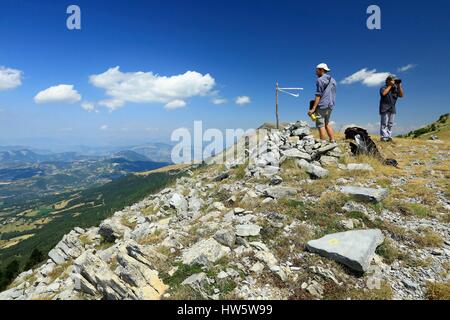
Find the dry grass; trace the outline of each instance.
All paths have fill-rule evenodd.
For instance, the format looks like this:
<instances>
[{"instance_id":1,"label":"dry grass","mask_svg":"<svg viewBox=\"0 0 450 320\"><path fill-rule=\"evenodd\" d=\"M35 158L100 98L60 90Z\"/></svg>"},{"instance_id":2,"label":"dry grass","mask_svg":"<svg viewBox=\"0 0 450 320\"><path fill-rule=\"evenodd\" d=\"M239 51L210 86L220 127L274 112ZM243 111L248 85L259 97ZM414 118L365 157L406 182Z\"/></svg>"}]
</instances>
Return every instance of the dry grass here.
<instances>
[{"instance_id":1,"label":"dry grass","mask_svg":"<svg viewBox=\"0 0 450 320\"><path fill-rule=\"evenodd\" d=\"M48 274L48 276L52 282L54 281L63 275L67 269L67 268L73 264L73 260L69 260L64 263L65 264L57 265L53 270L53 271Z\"/></svg>"},{"instance_id":2,"label":"dry grass","mask_svg":"<svg viewBox=\"0 0 450 320\"><path fill-rule=\"evenodd\" d=\"M414 242L420 247L439 247L443 245L443 240L441 236L430 228L423 228L417 231L421 232L420 233L414 236Z\"/></svg>"},{"instance_id":3,"label":"dry grass","mask_svg":"<svg viewBox=\"0 0 450 320\"><path fill-rule=\"evenodd\" d=\"M298 167L296 163L296 159L290 158L289 158L282 163L281 168L282 170L280 175L285 183L291 184L298 184L298 182L306 179L309 178L309 175Z\"/></svg>"},{"instance_id":4,"label":"dry grass","mask_svg":"<svg viewBox=\"0 0 450 320\"><path fill-rule=\"evenodd\" d=\"M240 165L236 168L232 170L231 175L234 179L239 181L244 179L245 177L245 171L248 165L248 161L243 164Z\"/></svg>"},{"instance_id":5,"label":"dry grass","mask_svg":"<svg viewBox=\"0 0 450 320\"><path fill-rule=\"evenodd\" d=\"M330 179L326 178L328 179L320 179L314 180L310 183L306 183L301 185L301 189L304 194L311 196L317 197L321 197L324 192L330 190L332 190L335 184L335 183L334 179Z\"/></svg>"},{"instance_id":6,"label":"dry grass","mask_svg":"<svg viewBox=\"0 0 450 320\"><path fill-rule=\"evenodd\" d=\"M149 206L141 210L142 215L146 216L148 216L146 217L151 216L157 213L158 211L156 204L155 206Z\"/></svg>"},{"instance_id":7,"label":"dry grass","mask_svg":"<svg viewBox=\"0 0 450 320\"><path fill-rule=\"evenodd\" d=\"M384 282L381 283L380 288L371 290L367 289L357 289L350 287L338 286L332 282L328 282L324 288L324 299L329 300L345 300L349 299L354 300L392 300L393 296L393 292L391 287L388 283Z\"/></svg>"},{"instance_id":8,"label":"dry grass","mask_svg":"<svg viewBox=\"0 0 450 320\"><path fill-rule=\"evenodd\" d=\"M450 300L450 281L448 281L444 283L428 282L426 286L426 295L429 300Z\"/></svg>"},{"instance_id":9,"label":"dry grass","mask_svg":"<svg viewBox=\"0 0 450 320\"><path fill-rule=\"evenodd\" d=\"M136 221L131 222L129 221L129 217L123 216L122 217L120 223L124 226L125 226L133 230L136 227L137 223Z\"/></svg>"},{"instance_id":10,"label":"dry grass","mask_svg":"<svg viewBox=\"0 0 450 320\"><path fill-rule=\"evenodd\" d=\"M80 242L84 245L87 245L92 243L92 239L86 234L84 234L79 237Z\"/></svg>"},{"instance_id":11,"label":"dry grass","mask_svg":"<svg viewBox=\"0 0 450 320\"><path fill-rule=\"evenodd\" d=\"M391 195L383 201L383 206L391 211L398 212L405 216L412 216L420 218L426 218L435 217L436 215L435 211L431 211L435 208L429 206L425 206L420 204L407 202L403 200L400 200Z\"/></svg>"},{"instance_id":12,"label":"dry grass","mask_svg":"<svg viewBox=\"0 0 450 320\"><path fill-rule=\"evenodd\" d=\"M278 235L270 238L274 238L274 242L271 246L275 252L277 257L282 260L286 260L290 258L294 252L304 251L307 242L315 238L315 234L308 226L300 224L301 225L297 225L288 237Z\"/></svg>"},{"instance_id":13,"label":"dry grass","mask_svg":"<svg viewBox=\"0 0 450 320\"><path fill-rule=\"evenodd\" d=\"M394 244L391 239L385 239L385 241L376 249L376 253L382 257L383 257L385 263L390 264L397 260L402 259L404 258L404 254L400 252Z\"/></svg>"},{"instance_id":14,"label":"dry grass","mask_svg":"<svg viewBox=\"0 0 450 320\"><path fill-rule=\"evenodd\" d=\"M166 236L166 233L161 229L157 229L156 231L151 234L143 238L139 239L138 243L142 245L152 245L157 244L163 241Z\"/></svg>"}]
</instances>

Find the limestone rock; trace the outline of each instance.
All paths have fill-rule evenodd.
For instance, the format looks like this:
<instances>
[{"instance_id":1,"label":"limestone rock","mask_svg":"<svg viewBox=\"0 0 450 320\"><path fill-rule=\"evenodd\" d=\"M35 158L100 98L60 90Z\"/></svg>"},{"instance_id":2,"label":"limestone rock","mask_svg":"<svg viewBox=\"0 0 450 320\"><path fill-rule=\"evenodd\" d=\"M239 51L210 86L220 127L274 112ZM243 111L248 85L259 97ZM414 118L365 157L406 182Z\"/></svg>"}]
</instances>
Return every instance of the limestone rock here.
<instances>
[{"instance_id":1,"label":"limestone rock","mask_svg":"<svg viewBox=\"0 0 450 320\"><path fill-rule=\"evenodd\" d=\"M173 208L177 210L178 214L183 215L185 215L188 209L188 202L183 195L182 195L178 193L174 193L171 198L169 202L169 205Z\"/></svg>"},{"instance_id":2,"label":"limestone rock","mask_svg":"<svg viewBox=\"0 0 450 320\"><path fill-rule=\"evenodd\" d=\"M236 228L236 235L243 237L254 236L256 236L260 234L261 228L260 226L253 224L243 224L241 225L237 225Z\"/></svg>"},{"instance_id":3,"label":"limestone rock","mask_svg":"<svg viewBox=\"0 0 450 320\"><path fill-rule=\"evenodd\" d=\"M349 163L351 164L347 164L347 170L352 171L374 171L373 167L368 164L364 163Z\"/></svg>"},{"instance_id":4,"label":"limestone rock","mask_svg":"<svg viewBox=\"0 0 450 320\"><path fill-rule=\"evenodd\" d=\"M217 261L226 255L231 251L228 247L222 245L212 238L204 240L198 242L191 247L183 251L182 256L182 260L184 264L190 265L196 263L207 265L213 263Z\"/></svg>"},{"instance_id":5,"label":"limestone rock","mask_svg":"<svg viewBox=\"0 0 450 320\"><path fill-rule=\"evenodd\" d=\"M312 240L307 243L307 249L312 252L316 253L344 264L356 271L365 272L368 268L378 246L383 243L384 237L380 230L376 229L369 230L360 230L350 231L326 235L322 238L316 240Z\"/></svg>"},{"instance_id":6,"label":"limestone rock","mask_svg":"<svg viewBox=\"0 0 450 320\"><path fill-rule=\"evenodd\" d=\"M290 149L283 151L283 155L289 158L295 158L304 159L310 161L312 156L305 152L302 152L296 148L291 148L293 149Z\"/></svg>"},{"instance_id":7,"label":"limestone rock","mask_svg":"<svg viewBox=\"0 0 450 320\"><path fill-rule=\"evenodd\" d=\"M282 183L283 181L283 179L279 176L276 175L272 177L269 184L272 186L278 185Z\"/></svg>"},{"instance_id":8,"label":"limestone rock","mask_svg":"<svg viewBox=\"0 0 450 320\"><path fill-rule=\"evenodd\" d=\"M111 300L138 299L138 296L115 274L110 270L107 264L98 257L91 251L86 251L85 253L75 260L74 264L76 273L77 272L96 288L98 292L102 295L104 299Z\"/></svg>"},{"instance_id":9,"label":"limestone rock","mask_svg":"<svg viewBox=\"0 0 450 320\"><path fill-rule=\"evenodd\" d=\"M264 195L271 198L278 199L285 198L296 195L297 194L297 190L293 188L288 187L274 186L268 188L264 190Z\"/></svg>"},{"instance_id":10,"label":"limestone rock","mask_svg":"<svg viewBox=\"0 0 450 320\"><path fill-rule=\"evenodd\" d=\"M231 248L234 247L235 241L236 241L236 237L235 232L231 231L233 230L224 229L216 232L215 236L214 234L214 239L221 244Z\"/></svg>"},{"instance_id":11,"label":"limestone rock","mask_svg":"<svg viewBox=\"0 0 450 320\"><path fill-rule=\"evenodd\" d=\"M352 186L345 186L340 189L343 193L351 195L358 199L362 201L366 201L379 202L385 198L388 194L388 190L383 188L376 189L372 188L368 188Z\"/></svg>"},{"instance_id":12,"label":"limestone rock","mask_svg":"<svg viewBox=\"0 0 450 320\"><path fill-rule=\"evenodd\" d=\"M336 148L337 146L337 144L335 143L331 143L329 144L328 144L322 147L317 150L317 153L320 154L326 153Z\"/></svg>"},{"instance_id":13,"label":"limestone rock","mask_svg":"<svg viewBox=\"0 0 450 320\"><path fill-rule=\"evenodd\" d=\"M122 238L124 234L129 228L126 227L122 225L115 219L108 219L104 221L100 225L98 233L108 242L114 242L117 238Z\"/></svg>"},{"instance_id":14,"label":"limestone rock","mask_svg":"<svg viewBox=\"0 0 450 320\"><path fill-rule=\"evenodd\" d=\"M62 240L48 253L49 257L57 264L62 264L70 259L74 259L81 255L84 250L81 242L80 241L76 232L74 230L68 234L64 236Z\"/></svg>"},{"instance_id":15,"label":"limestone rock","mask_svg":"<svg viewBox=\"0 0 450 320\"><path fill-rule=\"evenodd\" d=\"M322 156L320 159L320 163L324 166L337 166L338 162L338 159L336 157L328 156Z\"/></svg>"},{"instance_id":16,"label":"limestone rock","mask_svg":"<svg viewBox=\"0 0 450 320\"><path fill-rule=\"evenodd\" d=\"M293 136L297 136L302 137L306 136L310 134L310 128L308 126L304 126L294 130L292 133Z\"/></svg>"},{"instance_id":17,"label":"limestone rock","mask_svg":"<svg viewBox=\"0 0 450 320\"><path fill-rule=\"evenodd\" d=\"M229 172L224 172L222 173L221 173L213 179L213 181L218 182L219 182L226 179L230 176Z\"/></svg>"},{"instance_id":18,"label":"limestone rock","mask_svg":"<svg viewBox=\"0 0 450 320\"><path fill-rule=\"evenodd\" d=\"M308 162L302 159L297 161L297 165L303 169L309 174L313 177L318 178L323 178L327 176L328 176L329 172L328 170L323 168L319 166Z\"/></svg>"}]
</instances>

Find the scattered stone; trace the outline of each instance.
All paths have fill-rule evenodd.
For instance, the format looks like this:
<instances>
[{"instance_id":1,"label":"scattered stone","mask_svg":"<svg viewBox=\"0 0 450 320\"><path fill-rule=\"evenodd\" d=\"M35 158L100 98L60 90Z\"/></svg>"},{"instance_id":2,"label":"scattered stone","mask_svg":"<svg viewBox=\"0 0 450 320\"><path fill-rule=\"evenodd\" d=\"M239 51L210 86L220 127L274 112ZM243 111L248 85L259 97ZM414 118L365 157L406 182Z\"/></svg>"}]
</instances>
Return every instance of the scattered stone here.
<instances>
[{"instance_id":1,"label":"scattered stone","mask_svg":"<svg viewBox=\"0 0 450 320\"><path fill-rule=\"evenodd\" d=\"M260 234L261 228L260 226L253 224L244 224L242 225L237 225L236 228L236 235L237 235L241 237L258 236Z\"/></svg>"},{"instance_id":2,"label":"scattered stone","mask_svg":"<svg viewBox=\"0 0 450 320\"><path fill-rule=\"evenodd\" d=\"M312 272L320 276L326 280L332 280L335 284L340 285L342 284L336 279L336 278L334 274L331 270L323 268L319 266L311 266L310 269Z\"/></svg>"},{"instance_id":3,"label":"scattered stone","mask_svg":"<svg viewBox=\"0 0 450 320\"><path fill-rule=\"evenodd\" d=\"M300 141L300 137L298 136L292 136L288 137L288 142L291 144L295 145Z\"/></svg>"},{"instance_id":4,"label":"scattered stone","mask_svg":"<svg viewBox=\"0 0 450 320\"><path fill-rule=\"evenodd\" d=\"M82 254L84 250L83 246L78 237L78 235L74 230L68 234L64 236L62 240L50 251L48 255L57 265L65 263L68 259L76 259Z\"/></svg>"},{"instance_id":5,"label":"scattered stone","mask_svg":"<svg viewBox=\"0 0 450 320\"><path fill-rule=\"evenodd\" d=\"M221 173L213 179L213 181L218 182L222 181L228 178L229 178L230 175L229 172L225 172Z\"/></svg>"},{"instance_id":6,"label":"scattered stone","mask_svg":"<svg viewBox=\"0 0 450 320\"><path fill-rule=\"evenodd\" d=\"M194 290L200 293L203 297L203 298L207 298L207 295L203 288L207 285L211 283L211 281L204 272L194 274L189 277L182 282L182 285L188 286L190 287Z\"/></svg>"},{"instance_id":7,"label":"scattered stone","mask_svg":"<svg viewBox=\"0 0 450 320\"><path fill-rule=\"evenodd\" d=\"M353 219L345 219L347 220L343 220L339 221L339 224L343 227L348 230L350 230L354 229L354 226Z\"/></svg>"},{"instance_id":8,"label":"scattered stone","mask_svg":"<svg viewBox=\"0 0 450 320\"><path fill-rule=\"evenodd\" d=\"M349 163L351 164L347 164L346 169L350 171L374 171L373 167L368 164L362 163Z\"/></svg>"},{"instance_id":9,"label":"scattered stone","mask_svg":"<svg viewBox=\"0 0 450 320\"><path fill-rule=\"evenodd\" d=\"M178 214L184 215L187 212L188 208L188 203L184 196L178 193L174 193L171 198L169 202L169 205L173 208L177 210Z\"/></svg>"},{"instance_id":10,"label":"scattered stone","mask_svg":"<svg viewBox=\"0 0 450 320\"><path fill-rule=\"evenodd\" d=\"M231 231L233 230L223 229L225 230L221 230L217 231L215 235L214 234L214 239L221 244L231 248L233 248L236 240L236 237L235 232Z\"/></svg>"},{"instance_id":11,"label":"scattered stone","mask_svg":"<svg viewBox=\"0 0 450 320\"><path fill-rule=\"evenodd\" d=\"M280 176L276 175L272 177L270 181L269 185L273 186L281 184L283 181L283 180Z\"/></svg>"},{"instance_id":12,"label":"scattered stone","mask_svg":"<svg viewBox=\"0 0 450 320\"><path fill-rule=\"evenodd\" d=\"M224 279L228 277L229 277L228 273L224 271L220 271L218 275L217 276L218 279Z\"/></svg>"},{"instance_id":13,"label":"scattered stone","mask_svg":"<svg viewBox=\"0 0 450 320\"><path fill-rule=\"evenodd\" d=\"M376 229L369 230L360 230L350 231L326 235L322 238L316 240L312 240L307 243L307 249L312 252L316 253L344 264L356 271L365 272L368 268L378 246L383 243L384 237L380 230Z\"/></svg>"},{"instance_id":14,"label":"scattered stone","mask_svg":"<svg viewBox=\"0 0 450 320\"><path fill-rule=\"evenodd\" d=\"M320 159L320 163L324 166L337 166L338 164L338 159L336 157L328 156L322 156Z\"/></svg>"},{"instance_id":15,"label":"scattered stone","mask_svg":"<svg viewBox=\"0 0 450 320\"><path fill-rule=\"evenodd\" d=\"M240 276L239 272L238 272L232 268L226 268L226 271L229 276L233 278L236 278Z\"/></svg>"},{"instance_id":16,"label":"scattered stone","mask_svg":"<svg viewBox=\"0 0 450 320\"><path fill-rule=\"evenodd\" d=\"M328 176L329 172L328 170L321 167L308 162L302 159L297 161L297 165L303 169L309 174L313 177L318 178L323 178L327 176Z\"/></svg>"},{"instance_id":17,"label":"scattered stone","mask_svg":"<svg viewBox=\"0 0 450 320\"><path fill-rule=\"evenodd\" d=\"M402 282L404 284L405 288L415 291L420 289L420 286L416 283L415 283L408 279L403 279Z\"/></svg>"},{"instance_id":18,"label":"scattered stone","mask_svg":"<svg viewBox=\"0 0 450 320\"><path fill-rule=\"evenodd\" d=\"M263 269L264 271L265 266L261 262L257 262L251 267L250 271L254 272L254 273L258 274L262 273Z\"/></svg>"},{"instance_id":19,"label":"scattered stone","mask_svg":"<svg viewBox=\"0 0 450 320\"><path fill-rule=\"evenodd\" d=\"M275 199L288 198L286 197L294 196L297 194L297 190L294 188L278 186L274 186L268 188L264 190L264 195Z\"/></svg>"},{"instance_id":20,"label":"scattered stone","mask_svg":"<svg viewBox=\"0 0 450 320\"><path fill-rule=\"evenodd\" d=\"M429 139L429 140L433 140L434 141L439 140L439 137L435 135L431 135Z\"/></svg>"},{"instance_id":21,"label":"scattered stone","mask_svg":"<svg viewBox=\"0 0 450 320\"><path fill-rule=\"evenodd\" d=\"M219 211L225 211L227 209L223 203L221 202L214 202L212 205L214 209L218 210Z\"/></svg>"},{"instance_id":22,"label":"scattered stone","mask_svg":"<svg viewBox=\"0 0 450 320\"><path fill-rule=\"evenodd\" d=\"M103 222L100 225L98 233L108 242L113 242L117 239L122 238L124 234L124 233L130 229L122 225L115 219L108 219Z\"/></svg>"},{"instance_id":23,"label":"scattered stone","mask_svg":"<svg viewBox=\"0 0 450 320\"><path fill-rule=\"evenodd\" d=\"M311 160L311 156L308 153L302 152L299 150L295 148L290 149L285 151L283 151L283 155L289 158L295 158L304 159L309 161Z\"/></svg>"},{"instance_id":24,"label":"scattered stone","mask_svg":"<svg viewBox=\"0 0 450 320\"><path fill-rule=\"evenodd\" d=\"M322 299L324 291L323 287L321 284L314 280L313 280L308 284L302 285L302 289L303 288L313 296L318 299Z\"/></svg>"},{"instance_id":25,"label":"scattered stone","mask_svg":"<svg viewBox=\"0 0 450 320\"><path fill-rule=\"evenodd\" d=\"M303 126L305 127L301 127L293 131L292 134L294 136L304 137L309 135L310 133L310 128L307 126Z\"/></svg>"},{"instance_id":26,"label":"scattered stone","mask_svg":"<svg viewBox=\"0 0 450 320\"><path fill-rule=\"evenodd\" d=\"M358 199L362 201L379 202L385 198L388 194L388 190L383 188L379 188L377 189L360 187L350 186L344 186L340 188L341 192L351 195Z\"/></svg>"},{"instance_id":27,"label":"scattered stone","mask_svg":"<svg viewBox=\"0 0 450 320\"><path fill-rule=\"evenodd\" d=\"M319 154L323 154L328 152L336 148L337 146L337 144L335 143L331 143L329 144L328 144L318 149L317 152Z\"/></svg>"},{"instance_id":28,"label":"scattered stone","mask_svg":"<svg viewBox=\"0 0 450 320\"><path fill-rule=\"evenodd\" d=\"M184 264L189 265L196 263L207 265L215 262L230 253L230 248L222 245L212 238L210 238L198 242L191 247L183 251L182 256L182 260Z\"/></svg>"}]
</instances>

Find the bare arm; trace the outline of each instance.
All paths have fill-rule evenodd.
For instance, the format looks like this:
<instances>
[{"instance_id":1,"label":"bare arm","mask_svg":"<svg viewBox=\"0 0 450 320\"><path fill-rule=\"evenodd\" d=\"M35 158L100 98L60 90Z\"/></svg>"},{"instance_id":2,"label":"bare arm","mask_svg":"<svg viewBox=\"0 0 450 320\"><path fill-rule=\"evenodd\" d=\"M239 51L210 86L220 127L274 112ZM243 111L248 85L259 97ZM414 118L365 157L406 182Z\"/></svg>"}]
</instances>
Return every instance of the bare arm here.
<instances>
[{"instance_id":1,"label":"bare arm","mask_svg":"<svg viewBox=\"0 0 450 320\"><path fill-rule=\"evenodd\" d=\"M386 88L381 94L382 96L386 96L391 91L393 87L390 83Z\"/></svg>"},{"instance_id":2,"label":"bare arm","mask_svg":"<svg viewBox=\"0 0 450 320\"><path fill-rule=\"evenodd\" d=\"M316 95L313 107L308 113L310 115L314 113L315 113L315 112L317 108L319 103L320 103L321 97L318 95Z\"/></svg>"},{"instance_id":3,"label":"bare arm","mask_svg":"<svg viewBox=\"0 0 450 320\"><path fill-rule=\"evenodd\" d=\"M398 87L399 97L404 97L404 93L403 88L401 82L399 85L398 83L397 89Z\"/></svg>"}]
</instances>

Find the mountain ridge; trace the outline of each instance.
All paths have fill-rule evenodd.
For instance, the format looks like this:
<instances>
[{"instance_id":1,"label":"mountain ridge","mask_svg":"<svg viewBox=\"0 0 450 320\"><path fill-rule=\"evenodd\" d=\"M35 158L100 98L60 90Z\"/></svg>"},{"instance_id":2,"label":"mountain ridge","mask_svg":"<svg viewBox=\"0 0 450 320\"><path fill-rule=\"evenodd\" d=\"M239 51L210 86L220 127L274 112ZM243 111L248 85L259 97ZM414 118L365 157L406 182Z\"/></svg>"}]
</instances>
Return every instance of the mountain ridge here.
<instances>
[{"instance_id":1,"label":"mountain ridge","mask_svg":"<svg viewBox=\"0 0 450 320\"><path fill-rule=\"evenodd\" d=\"M299 121L281 130L264 130L260 144L241 149L242 153L224 163L216 162L230 153L228 149L204 166L193 168L162 191L149 195L143 200L116 212L97 227L73 229L50 253L47 261L19 275L7 291L0 293L0 299L299 299L426 299L437 285L445 291L448 285L447 263L450 255L449 237L450 205L448 190L448 140L438 144L427 141L398 138L392 143L379 145L383 154L398 158L399 168L388 167L368 156L353 156L346 141L340 137L337 145L323 143L312 135L307 123ZM363 258L329 253L327 246L317 249L323 236L332 238L332 245L339 245L339 240L363 250ZM354 238L360 231L373 242ZM237 142L243 144L252 140L244 138ZM356 275L352 268L363 272Z\"/></svg>"}]
</instances>

